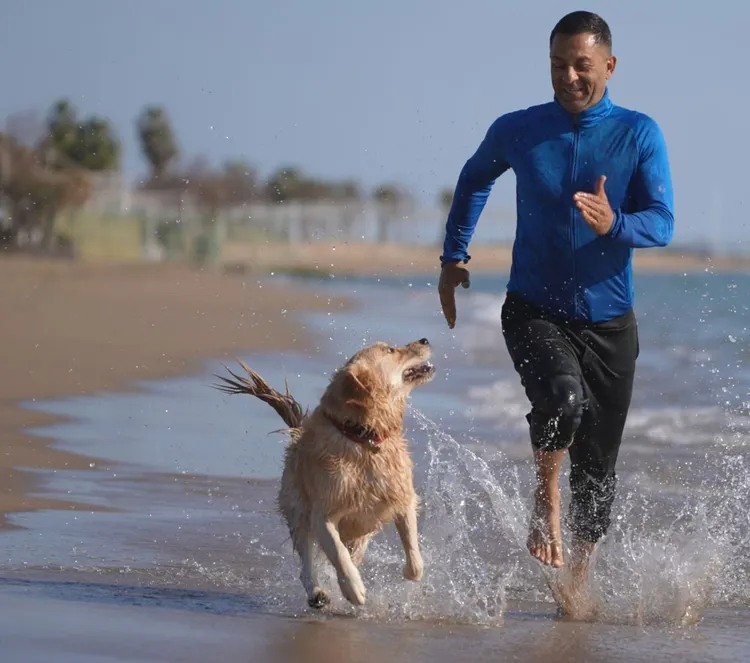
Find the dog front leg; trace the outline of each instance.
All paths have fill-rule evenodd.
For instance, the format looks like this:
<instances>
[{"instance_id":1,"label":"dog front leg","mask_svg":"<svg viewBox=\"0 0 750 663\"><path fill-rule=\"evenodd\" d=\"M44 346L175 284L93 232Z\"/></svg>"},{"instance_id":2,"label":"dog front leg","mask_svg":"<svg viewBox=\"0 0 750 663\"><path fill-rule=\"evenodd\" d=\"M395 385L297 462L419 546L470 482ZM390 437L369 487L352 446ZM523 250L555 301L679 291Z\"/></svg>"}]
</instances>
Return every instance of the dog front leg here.
<instances>
[{"instance_id":1,"label":"dog front leg","mask_svg":"<svg viewBox=\"0 0 750 663\"><path fill-rule=\"evenodd\" d=\"M336 523L319 511L314 517L316 537L324 552L336 571L339 586L346 599L353 604L360 606L364 604L366 591L358 570L354 564L348 551L340 538Z\"/></svg>"},{"instance_id":2,"label":"dog front leg","mask_svg":"<svg viewBox=\"0 0 750 663\"><path fill-rule=\"evenodd\" d=\"M317 570L315 567L314 544L314 538L311 533L306 532L302 538L300 544L299 551L301 562L301 570L300 579L308 596L308 605L313 608L319 609L330 603L330 599L326 591L319 586Z\"/></svg>"},{"instance_id":3,"label":"dog front leg","mask_svg":"<svg viewBox=\"0 0 750 663\"><path fill-rule=\"evenodd\" d=\"M417 498L415 497L410 506L405 513L396 517L394 521L406 554L406 562L403 573L405 578L409 580L417 581L421 579L423 575L423 562L419 548L418 539L417 512Z\"/></svg>"}]
</instances>

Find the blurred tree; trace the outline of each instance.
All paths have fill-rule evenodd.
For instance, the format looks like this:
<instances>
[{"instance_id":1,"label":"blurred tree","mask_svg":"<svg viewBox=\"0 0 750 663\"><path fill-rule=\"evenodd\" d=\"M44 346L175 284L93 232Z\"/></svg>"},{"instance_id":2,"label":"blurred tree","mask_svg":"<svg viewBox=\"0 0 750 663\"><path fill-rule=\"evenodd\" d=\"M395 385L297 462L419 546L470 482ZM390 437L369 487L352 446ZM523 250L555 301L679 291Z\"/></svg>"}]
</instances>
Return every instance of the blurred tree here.
<instances>
[{"instance_id":1,"label":"blurred tree","mask_svg":"<svg viewBox=\"0 0 750 663\"><path fill-rule=\"evenodd\" d=\"M454 188L444 187L439 192L438 197L438 201L444 216L448 217L447 216L453 203L454 193Z\"/></svg>"},{"instance_id":2,"label":"blurred tree","mask_svg":"<svg viewBox=\"0 0 750 663\"><path fill-rule=\"evenodd\" d=\"M91 194L91 183L86 170L78 168L52 169L47 166L43 155L36 149L22 144L13 137L6 134L0 134L0 200L4 213L4 222L0 240L2 244L17 244L22 240L33 244L36 240L48 248L52 248L57 238L54 231L55 220L62 211L75 209L84 204Z\"/></svg>"},{"instance_id":3,"label":"blurred tree","mask_svg":"<svg viewBox=\"0 0 750 663\"><path fill-rule=\"evenodd\" d=\"M266 197L270 202L277 203L287 202L291 200L301 200L306 199L309 194L310 188L309 183L298 168L291 166L280 167L266 182Z\"/></svg>"},{"instance_id":4,"label":"blurred tree","mask_svg":"<svg viewBox=\"0 0 750 663\"><path fill-rule=\"evenodd\" d=\"M260 194L258 187L257 174L254 168L243 159L231 159L224 163L223 172L227 185L227 205L243 205L252 202L258 198Z\"/></svg>"},{"instance_id":5,"label":"blurred tree","mask_svg":"<svg viewBox=\"0 0 750 663\"><path fill-rule=\"evenodd\" d=\"M454 189L449 187L443 187L438 194L438 202L440 206L443 217L442 221L439 224L439 233L436 242L438 246L442 246L444 242L444 231L448 216L454 200Z\"/></svg>"},{"instance_id":6,"label":"blurred tree","mask_svg":"<svg viewBox=\"0 0 750 663\"><path fill-rule=\"evenodd\" d=\"M268 178L265 187L265 197L269 202L280 203L291 201L318 202L349 202L361 200L361 193L359 185L354 180L328 181L307 177L299 168L292 166L286 166L279 169Z\"/></svg>"},{"instance_id":7,"label":"blurred tree","mask_svg":"<svg viewBox=\"0 0 750 663\"><path fill-rule=\"evenodd\" d=\"M92 116L82 121L77 118L76 111L67 100L60 100L54 104L48 119L48 134L40 147L43 151L48 163L58 168L75 167L97 172L114 170L119 167L120 153L121 146L109 121L103 118Z\"/></svg>"},{"instance_id":8,"label":"blurred tree","mask_svg":"<svg viewBox=\"0 0 750 663\"><path fill-rule=\"evenodd\" d=\"M142 152L150 166L152 179L158 179L164 176L171 164L173 164L178 155L178 149L171 122L165 110L157 106L149 106L143 110L137 121L137 129Z\"/></svg>"},{"instance_id":9,"label":"blurred tree","mask_svg":"<svg viewBox=\"0 0 750 663\"><path fill-rule=\"evenodd\" d=\"M408 197L406 193L397 185L393 184L384 184L377 187L373 192L372 197L376 204L377 216L377 241L381 243L386 243L389 239L389 233L391 225L402 211L402 209Z\"/></svg>"}]
</instances>

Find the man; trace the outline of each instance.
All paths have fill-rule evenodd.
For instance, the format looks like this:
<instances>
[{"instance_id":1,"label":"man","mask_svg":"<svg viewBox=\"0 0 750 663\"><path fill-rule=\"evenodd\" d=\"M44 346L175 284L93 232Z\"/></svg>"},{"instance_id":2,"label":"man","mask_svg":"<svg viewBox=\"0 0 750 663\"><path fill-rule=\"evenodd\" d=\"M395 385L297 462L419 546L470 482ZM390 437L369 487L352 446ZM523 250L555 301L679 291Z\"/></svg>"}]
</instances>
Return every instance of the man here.
<instances>
[{"instance_id":1,"label":"man","mask_svg":"<svg viewBox=\"0 0 750 663\"><path fill-rule=\"evenodd\" d=\"M581 589L595 545L608 530L616 482L615 466L631 397L638 347L637 323L633 312L632 249L668 245L673 233L673 193L665 140L658 125L649 116L614 105L606 88L616 66L609 26L600 16L583 10L565 15L550 33L550 58L554 101L499 116L460 173L447 223L439 290L442 308L450 329L456 322L455 287L469 287L468 246L495 179L512 168L517 178L517 226L502 322L507 349L532 407L527 417L536 468L537 486L527 545L531 554L544 564L557 568L564 566L561 540L559 474L566 452L570 457L572 498L567 520L573 534L570 574Z\"/></svg>"}]
</instances>

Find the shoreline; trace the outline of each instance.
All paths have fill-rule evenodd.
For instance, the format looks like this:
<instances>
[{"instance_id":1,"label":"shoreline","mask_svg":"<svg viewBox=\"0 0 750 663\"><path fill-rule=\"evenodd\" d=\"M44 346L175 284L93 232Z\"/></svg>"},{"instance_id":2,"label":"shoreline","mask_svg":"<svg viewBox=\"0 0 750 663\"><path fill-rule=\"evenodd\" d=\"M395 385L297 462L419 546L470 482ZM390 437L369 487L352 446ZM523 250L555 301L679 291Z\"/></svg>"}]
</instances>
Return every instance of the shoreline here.
<instances>
[{"instance_id":1,"label":"shoreline","mask_svg":"<svg viewBox=\"0 0 750 663\"><path fill-rule=\"evenodd\" d=\"M54 448L55 440L29 431L71 419L24 407L25 402L53 400L98 392L131 392L138 389L136 382L189 375L201 369L202 362L232 358L247 352L303 352L312 348L308 330L297 318L297 313L334 310L351 306L353 302L320 294L313 288L298 288L294 283L274 283L274 276L307 276L307 286L334 276L379 276L391 274L438 276L436 247L359 242L337 244L321 241L295 245L267 244L229 248L223 268L203 270L182 265L145 263L127 264L91 263L16 255L0 255L0 301L10 313L3 322L4 343L0 345L0 358L10 378L0 385L0 431L6 443L0 461L0 530L12 527L8 514L46 509L63 510L102 510L98 507L43 496L45 479L34 474L33 470L67 470L83 472L104 459ZM653 250L636 252L635 271L678 274L712 269L736 271L750 269L750 261L713 262ZM479 245L472 247L470 267L476 273L499 272L509 267L511 254L508 246Z\"/></svg>"},{"instance_id":2,"label":"shoreline","mask_svg":"<svg viewBox=\"0 0 750 663\"><path fill-rule=\"evenodd\" d=\"M36 470L86 472L99 458L54 448L55 440L29 431L72 419L23 407L25 403L54 400L105 391L120 393L136 391L138 381L184 376L199 371L203 362L224 358L228 361L246 352L304 351L311 347L310 333L295 314L348 307L349 301L318 296L287 284L272 284L216 271L203 271L175 265L121 265L93 264L15 256L0 258L0 301L10 314L4 317L0 361L10 377L0 385L0 431L5 445L0 460L0 530L17 528L11 521L12 514L48 509L102 511L102 507L44 496L45 479L35 474Z\"/></svg>"},{"instance_id":3,"label":"shoreline","mask_svg":"<svg viewBox=\"0 0 750 663\"><path fill-rule=\"evenodd\" d=\"M224 250L225 270L238 273L288 273L306 276L382 276L397 273L406 276L438 276L441 247L425 245L320 240L305 243L289 244L274 242L254 244L229 243ZM676 274L706 271L727 272L750 272L750 258L721 256L709 258L683 253L671 248L637 249L632 259L635 273ZM470 246L469 270L476 273L490 273L510 270L512 258L512 247L504 244L478 244Z\"/></svg>"}]
</instances>

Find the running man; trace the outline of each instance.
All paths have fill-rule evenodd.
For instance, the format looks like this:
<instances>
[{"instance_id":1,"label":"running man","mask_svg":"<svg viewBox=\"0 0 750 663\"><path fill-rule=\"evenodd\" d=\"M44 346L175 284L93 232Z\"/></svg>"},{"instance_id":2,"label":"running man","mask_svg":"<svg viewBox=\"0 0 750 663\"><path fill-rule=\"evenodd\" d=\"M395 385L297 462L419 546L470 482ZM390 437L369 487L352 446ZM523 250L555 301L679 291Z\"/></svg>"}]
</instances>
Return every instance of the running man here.
<instances>
[{"instance_id":1,"label":"running man","mask_svg":"<svg viewBox=\"0 0 750 663\"><path fill-rule=\"evenodd\" d=\"M530 553L544 564L559 569L564 563L561 539L559 474L566 453L571 461L570 483L572 498L567 521L574 538L568 568L577 589L585 588L591 554L608 529L616 485L615 465L630 404L639 345L634 305L632 249L667 245L673 236L673 190L665 140L657 123L645 114L617 106L610 99L607 83L616 69L610 29L600 15L577 10L563 17L551 31L549 48L554 101L499 116L460 173L447 221L439 289L442 310L451 329L456 323L455 287L469 287L468 246L495 179L511 168L517 179L517 223L510 276L501 318L506 346L531 405L528 420L538 483L527 543Z\"/></svg>"}]
</instances>

